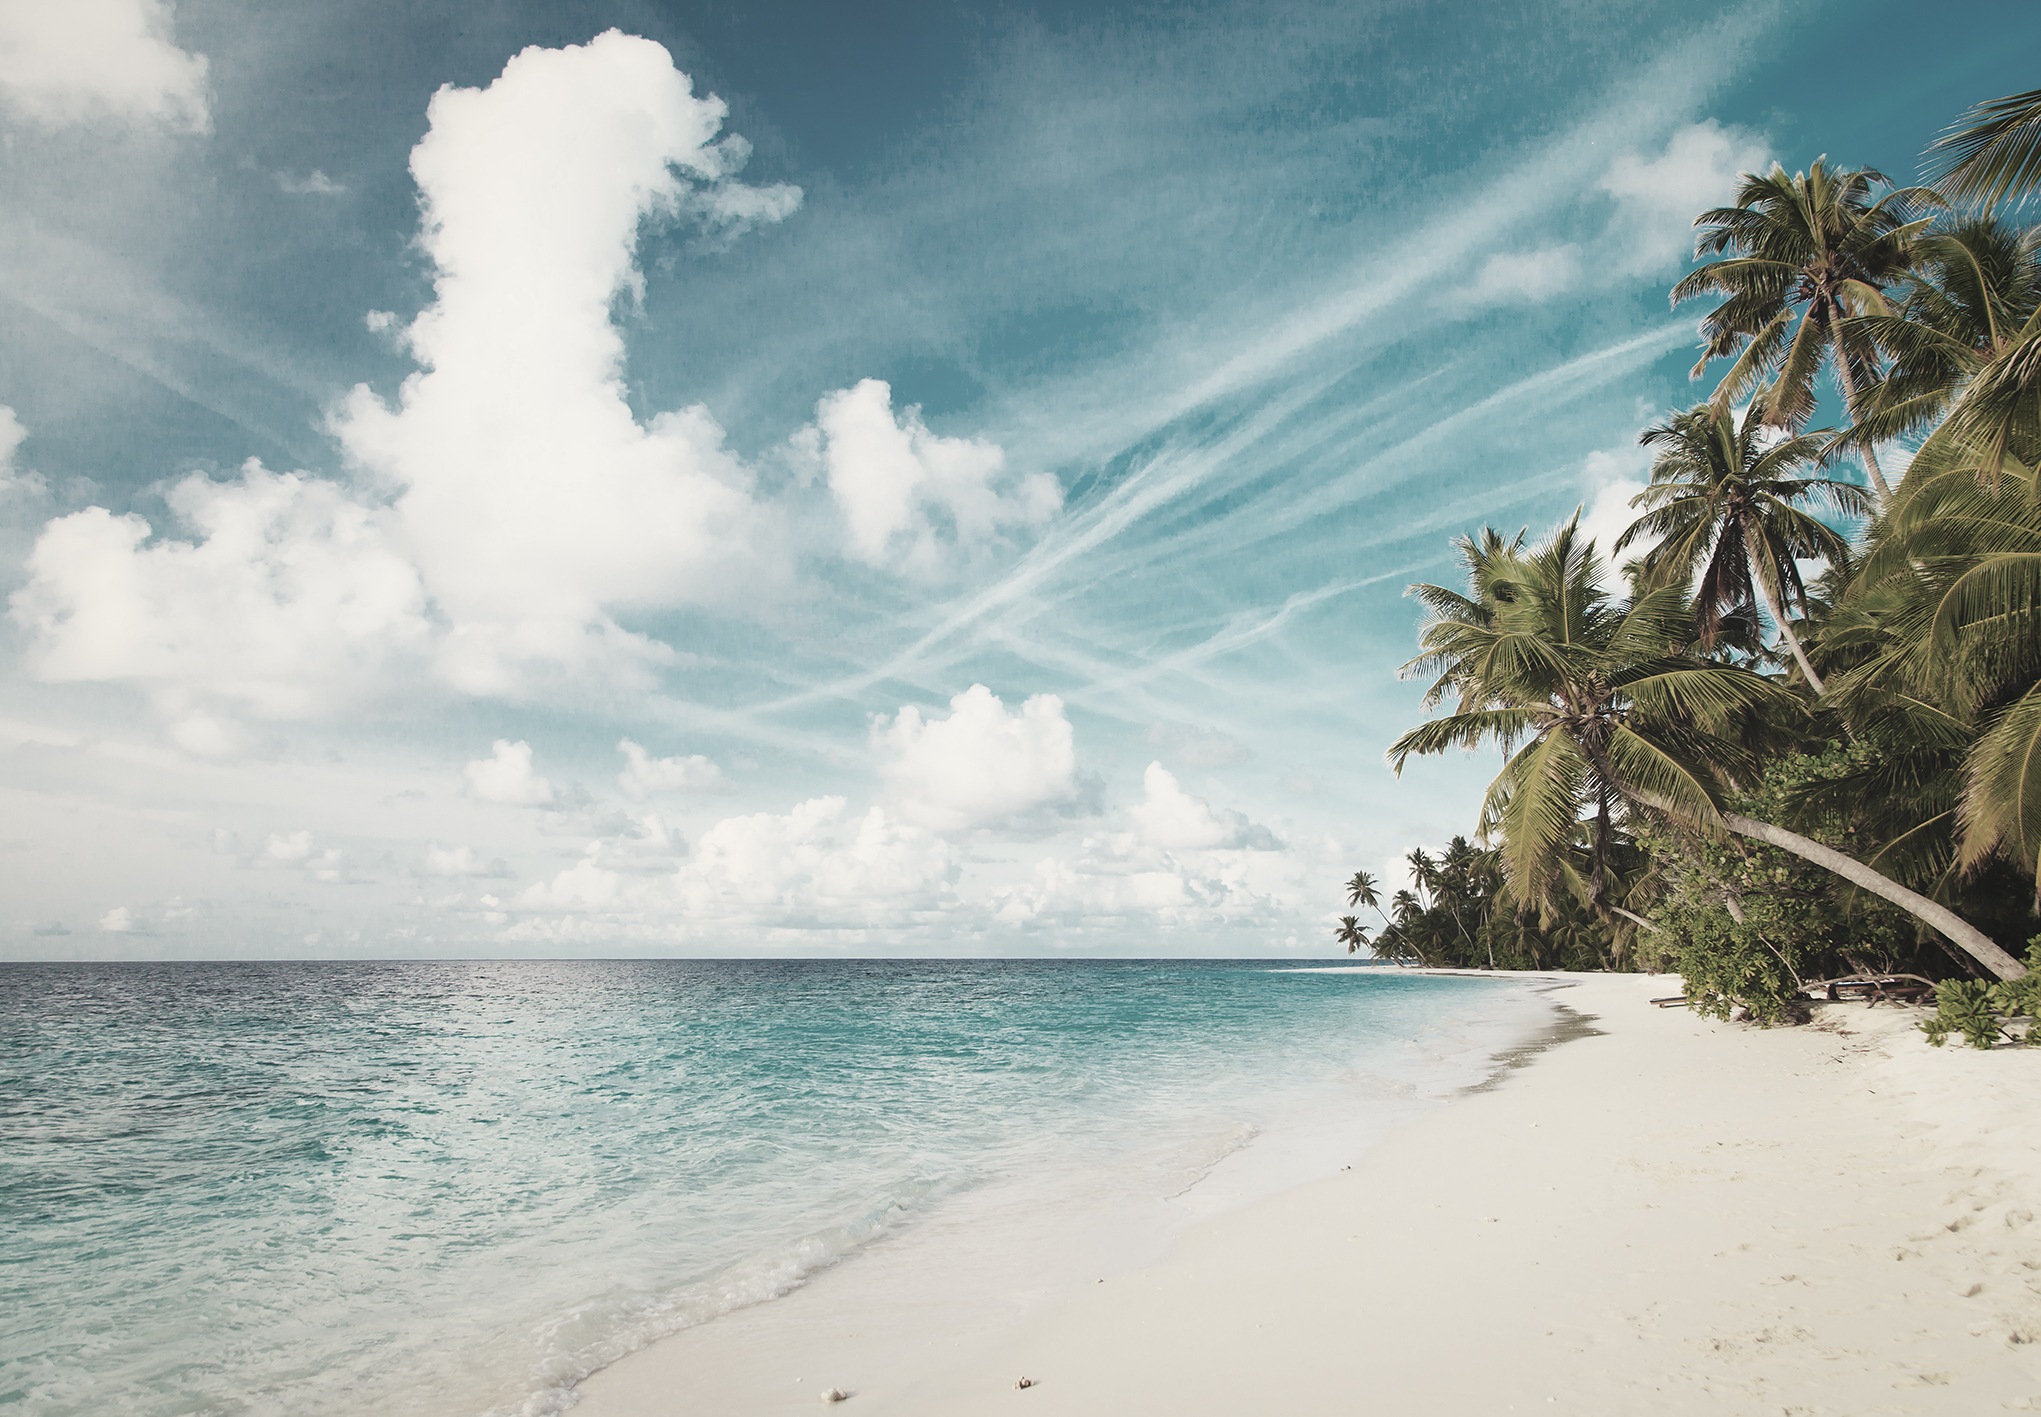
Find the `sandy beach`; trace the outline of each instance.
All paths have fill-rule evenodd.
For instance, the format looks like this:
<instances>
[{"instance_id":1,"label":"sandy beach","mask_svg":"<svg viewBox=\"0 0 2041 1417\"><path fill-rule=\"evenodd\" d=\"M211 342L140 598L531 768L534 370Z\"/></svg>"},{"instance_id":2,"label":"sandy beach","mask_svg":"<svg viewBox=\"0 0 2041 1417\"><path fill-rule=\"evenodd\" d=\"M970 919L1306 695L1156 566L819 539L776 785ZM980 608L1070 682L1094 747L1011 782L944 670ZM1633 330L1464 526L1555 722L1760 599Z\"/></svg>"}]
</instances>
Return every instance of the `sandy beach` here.
<instances>
[{"instance_id":1,"label":"sandy beach","mask_svg":"<svg viewBox=\"0 0 2041 1417\"><path fill-rule=\"evenodd\" d=\"M1809 1027L1768 1031L1710 1022L1648 1001L1679 990L1675 978L1553 975L1563 1037L1474 1091L1398 1130L1336 1174L1194 1225L1167 1255L1037 1294L1020 1307L941 1292L876 1318L847 1305L872 1254L780 1300L674 1336L584 1383L579 1417L811 1411L830 1387L850 1394L845 1409L895 1414L1356 1413L1973 1413L2041 1407L2041 1055L1926 1048L1914 1010L1831 1005Z\"/></svg>"}]
</instances>

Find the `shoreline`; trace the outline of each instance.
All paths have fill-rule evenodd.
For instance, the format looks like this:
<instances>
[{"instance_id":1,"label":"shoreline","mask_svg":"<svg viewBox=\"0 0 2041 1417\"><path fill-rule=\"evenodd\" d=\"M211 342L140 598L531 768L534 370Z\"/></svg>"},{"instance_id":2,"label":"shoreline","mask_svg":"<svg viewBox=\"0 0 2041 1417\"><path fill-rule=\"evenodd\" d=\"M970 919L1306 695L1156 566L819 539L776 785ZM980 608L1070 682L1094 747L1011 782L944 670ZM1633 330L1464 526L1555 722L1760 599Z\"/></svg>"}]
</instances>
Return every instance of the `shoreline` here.
<instances>
[{"instance_id":1,"label":"shoreline","mask_svg":"<svg viewBox=\"0 0 2041 1417\"><path fill-rule=\"evenodd\" d=\"M1930 1050L1912 1028L1917 1010L1832 1005L1808 1028L1757 1031L1647 1006L1667 977L1545 974L1570 1044L1528 1042L1486 1082L1390 1132L1340 1173L1189 1224L1170 1249L969 1336L861 1333L848 1312L796 1352L749 1351L775 1367L768 1398L737 1407L700 1401L715 1368L774 1327L739 1315L652 1347L587 1380L578 1412L599 1417L705 1410L739 1413L809 1410L829 1386L850 1391L853 1409L913 1417L1027 1410L1054 1413L1426 1412L1957 1413L2041 1408L2041 1144L2032 1115L2041 1097L2041 1055ZM831 1300L826 1274L803 1292L817 1313Z\"/></svg>"},{"instance_id":2,"label":"shoreline","mask_svg":"<svg viewBox=\"0 0 2041 1417\"><path fill-rule=\"evenodd\" d=\"M922 1377L1098 1283L1161 1262L1187 1232L1332 1174L1402 1127L1493 1079L1514 1058L1547 1048L1564 1019L1534 976L1490 979L1495 989L1436 996L1435 1016L1404 1058L1369 1049L1248 1125L1216 1117L1202 1157L1177 1156L1178 1144L1139 1143L1106 1171L1053 1178L1013 1177L959 1193L934 1212L762 1302L746 1303L623 1355L575 1384L577 1417L640 1417L669 1412L803 1412L829 1387L853 1393L861 1410L909 1390ZM1296 1089L1274 1078L1270 1101ZM1358 972L1349 967L1301 972Z\"/></svg>"}]
</instances>

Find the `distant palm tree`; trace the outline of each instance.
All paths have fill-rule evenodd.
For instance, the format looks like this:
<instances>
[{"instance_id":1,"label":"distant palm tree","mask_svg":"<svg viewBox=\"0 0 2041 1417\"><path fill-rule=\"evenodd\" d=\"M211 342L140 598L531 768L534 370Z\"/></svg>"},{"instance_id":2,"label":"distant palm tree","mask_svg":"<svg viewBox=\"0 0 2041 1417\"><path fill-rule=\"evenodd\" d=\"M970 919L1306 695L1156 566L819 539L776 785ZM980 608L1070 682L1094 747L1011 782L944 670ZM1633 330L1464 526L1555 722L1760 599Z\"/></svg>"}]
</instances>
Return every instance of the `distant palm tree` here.
<instances>
[{"instance_id":1,"label":"distant palm tree","mask_svg":"<svg viewBox=\"0 0 2041 1417\"><path fill-rule=\"evenodd\" d=\"M1758 763L1747 746L1767 714L1796 715L1799 703L1787 690L1746 669L1685 654L1689 611L1683 586L1660 586L1627 605L1613 602L1603 585L1604 566L1574 519L1532 550L1486 561L1474 615L1455 609L1475 600L1432 585L1412 588L1433 612L1420 638L1424 650L1403 672L1436 674L1427 703L1457 690L1458 709L1402 734L1388 754L1399 775L1409 757L1496 743L1508 756L1481 809L1483 834L1501 838L1501 861L1509 888L1519 901L1549 901L1565 875L1565 860L1586 819L1590 849L1599 859L1611 849L1618 811L1653 810L1695 830L1744 835L1800 856L1907 911L1951 939L2002 978L2019 978L2026 970L1986 934L1950 910L1822 842L1724 808L1723 787L1754 780Z\"/></svg>"},{"instance_id":2,"label":"distant palm tree","mask_svg":"<svg viewBox=\"0 0 2041 1417\"><path fill-rule=\"evenodd\" d=\"M1382 917L1385 927L1391 923L1389 916L1382 908L1377 879L1372 873L1363 870L1355 872L1347 884L1347 889L1350 906L1371 908Z\"/></svg>"},{"instance_id":3,"label":"distant palm tree","mask_svg":"<svg viewBox=\"0 0 2041 1417\"><path fill-rule=\"evenodd\" d=\"M1347 951L1350 955L1369 945L1368 929L1360 924L1356 916L1349 915L1341 917L1334 933L1336 942L1345 944Z\"/></svg>"},{"instance_id":4,"label":"distant palm tree","mask_svg":"<svg viewBox=\"0 0 2041 1417\"><path fill-rule=\"evenodd\" d=\"M1670 294L1673 305L1713 293L1726 298L1703 318L1704 353L1692 372L1697 379L1711 359L1735 356L1711 401L1727 408L1771 380L1766 418L1779 427L1803 426L1816 405L1814 382L1824 362L1831 365L1853 421L1859 415L1860 393L1875 377L1874 350L1866 338L1847 329L1845 321L1908 268L1911 240L1920 226L1912 208L1940 202L1928 188L1907 188L1872 194L1889 181L1872 169L1833 168L1820 158L1805 172L1790 175L1777 163L1766 175L1744 173L1733 206L1708 210L1697 219L1696 257L1717 255L1679 282ZM1880 502L1891 492L1871 447L1859 449Z\"/></svg>"},{"instance_id":5,"label":"distant palm tree","mask_svg":"<svg viewBox=\"0 0 2041 1417\"><path fill-rule=\"evenodd\" d=\"M1434 898L1437 881L1437 865L1421 847L1410 851L1405 858L1420 901L1428 909Z\"/></svg>"},{"instance_id":6,"label":"distant palm tree","mask_svg":"<svg viewBox=\"0 0 2041 1417\"><path fill-rule=\"evenodd\" d=\"M1989 207L2010 199L2023 199L2041 187L2041 90L2032 90L1978 103L1929 148L1927 158L1939 174L1938 187L1950 199Z\"/></svg>"},{"instance_id":7,"label":"distant palm tree","mask_svg":"<svg viewBox=\"0 0 2041 1417\"><path fill-rule=\"evenodd\" d=\"M1642 433L1640 443L1657 449L1649 486L1630 503L1646 511L1615 543L1617 553L1642 534L1661 538L1643 560L1646 584L1686 584L1700 571L1694 602L1694 626L1702 646L1713 649L1725 615L1762 603L1810 687L1818 694L1825 688L1794 631L1789 611L1797 604L1805 612L1808 597L1796 561L1807 557L1845 565L1850 554L1846 539L1801 508L1810 503L1852 513L1868 512L1868 501L1857 487L1819 474L1816 469L1829 431L1766 437L1767 400L1760 394L1740 420L1731 408L1702 404Z\"/></svg>"}]
</instances>

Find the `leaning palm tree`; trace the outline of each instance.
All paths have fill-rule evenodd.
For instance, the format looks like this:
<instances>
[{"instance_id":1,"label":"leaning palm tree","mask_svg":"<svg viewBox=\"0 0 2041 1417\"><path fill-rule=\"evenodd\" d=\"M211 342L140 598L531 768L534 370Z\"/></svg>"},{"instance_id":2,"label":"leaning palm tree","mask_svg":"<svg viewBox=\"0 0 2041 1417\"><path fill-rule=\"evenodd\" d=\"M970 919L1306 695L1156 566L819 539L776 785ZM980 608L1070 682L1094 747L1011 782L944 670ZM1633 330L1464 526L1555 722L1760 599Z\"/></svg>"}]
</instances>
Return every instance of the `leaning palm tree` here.
<instances>
[{"instance_id":1,"label":"leaning palm tree","mask_svg":"<svg viewBox=\"0 0 2041 1417\"><path fill-rule=\"evenodd\" d=\"M1359 870L1354 873L1347 884L1348 901L1350 906L1371 908L1382 917L1385 926L1392 923L1382 907L1377 878L1369 871Z\"/></svg>"},{"instance_id":2,"label":"leaning palm tree","mask_svg":"<svg viewBox=\"0 0 2041 1417\"><path fill-rule=\"evenodd\" d=\"M1870 510L1859 488L1820 474L1818 466L1829 430L1767 437L1768 400L1760 394L1740 419L1732 409L1705 403L1645 431L1638 441L1657 450L1648 487L1631 501L1645 512L1614 544L1618 553L1642 534L1660 538L1643 560L1644 585L1687 584L1700 572L1694 600L1694 626L1702 647L1713 650L1725 615L1763 605L1810 687L1819 695L1824 686L1794 630L1789 610L1807 608L1807 593L1797 563L1802 558L1845 564L1850 551L1843 537L1802 508L1812 505L1858 515Z\"/></svg>"},{"instance_id":3,"label":"leaning palm tree","mask_svg":"<svg viewBox=\"0 0 2041 1417\"><path fill-rule=\"evenodd\" d=\"M1687 654L1690 611L1683 586L1662 586L1627 604L1613 602L1601 583L1605 568L1575 518L1534 549L1491 559L1476 595L1462 596L1434 585L1412 588L1432 611L1422 635L1423 652L1404 667L1406 675L1434 675L1427 706L1457 694L1455 711L1406 732L1389 750L1399 776L1409 757L1495 743L1506 760L1483 802L1482 834L1499 840L1509 890L1521 901L1553 900L1567 851L1586 822L1591 855L1606 856L1620 819L1638 811L1658 812L1691 829L1748 836L1800 856L1908 911L2004 978L2021 977L2025 969L1988 936L1954 912L1823 843L1725 808L1723 789L1754 780L1758 764L1750 747L1768 716L1798 713L1793 693L1748 669Z\"/></svg>"},{"instance_id":4,"label":"leaning palm tree","mask_svg":"<svg viewBox=\"0 0 2041 1417\"><path fill-rule=\"evenodd\" d=\"M1951 200L1976 203L1987 208L2009 199L2023 199L2041 187L2041 89L1978 103L1928 149L1929 164L1938 173L1937 186Z\"/></svg>"},{"instance_id":5,"label":"leaning palm tree","mask_svg":"<svg viewBox=\"0 0 2041 1417\"><path fill-rule=\"evenodd\" d=\"M1672 304L1715 293L1724 300L1703 318L1704 352L1692 373L1697 379L1713 358L1735 357L1712 400L1725 407L1743 399L1770 379L1774 392L1767 402L1767 417L1783 428L1803 425L1816 405L1815 380L1825 362L1831 366L1852 419L1857 418L1861 391L1874 377L1873 351L1867 340L1850 332L1844 322L1858 312L1865 298L1889 285L1908 268L1911 238L1921 228L1913 208L1939 203L1934 193L1920 187L1873 194L1889 181L1872 169L1833 168L1818 158L1805 173L1789 174L1776 163L1767 175L1744 173L1733 206L1705 211L1697 219L1696 257L1715 256L1673 287ZM1861 450L1867 472L1881 502L1891 493L1872 449Z\"/></svg>"}]
</instances>

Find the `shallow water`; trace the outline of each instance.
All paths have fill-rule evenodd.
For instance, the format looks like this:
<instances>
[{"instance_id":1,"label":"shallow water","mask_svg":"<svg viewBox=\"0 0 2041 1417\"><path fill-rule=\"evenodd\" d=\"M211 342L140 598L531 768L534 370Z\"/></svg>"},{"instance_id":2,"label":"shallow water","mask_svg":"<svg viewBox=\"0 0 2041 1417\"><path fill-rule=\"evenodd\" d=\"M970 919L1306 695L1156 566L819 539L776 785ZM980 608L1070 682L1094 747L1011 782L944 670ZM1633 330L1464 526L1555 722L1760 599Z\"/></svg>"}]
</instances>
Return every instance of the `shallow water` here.
<instances>
[{"instance_id":1,"label":"shallow water","mask_svg":"<svg viewBox=\"0 0 2041 1417\"><path fill-rule=\"evenodd\" d=\"M1318 1165L1415 1104L1467 1083L1533 1018L1522 988L1495 982L1190 961L593 961L0 966L0 1407L42 1414L540 1413L564 1407L578 1378L655 1337L787 1291L812 1272L931 1219L1081 1210L1087 1196L1172 1195L1211 1208Z\"/></svg>"}]
</instances>

